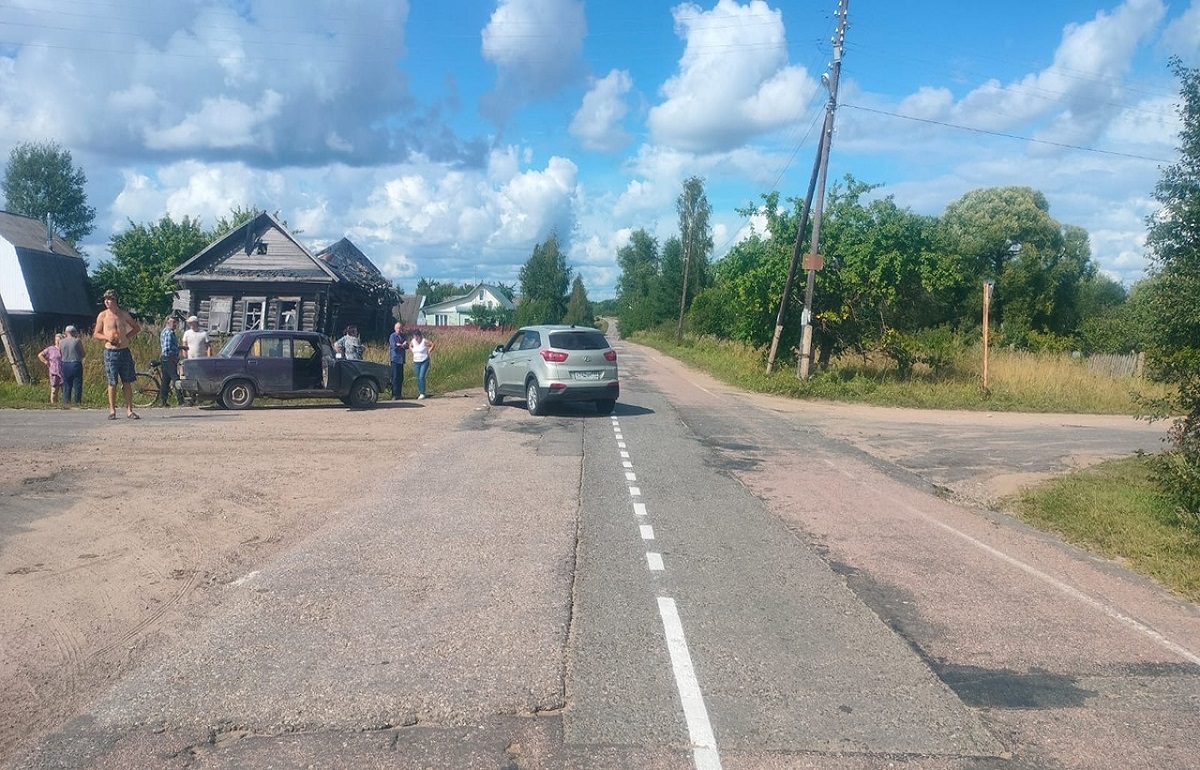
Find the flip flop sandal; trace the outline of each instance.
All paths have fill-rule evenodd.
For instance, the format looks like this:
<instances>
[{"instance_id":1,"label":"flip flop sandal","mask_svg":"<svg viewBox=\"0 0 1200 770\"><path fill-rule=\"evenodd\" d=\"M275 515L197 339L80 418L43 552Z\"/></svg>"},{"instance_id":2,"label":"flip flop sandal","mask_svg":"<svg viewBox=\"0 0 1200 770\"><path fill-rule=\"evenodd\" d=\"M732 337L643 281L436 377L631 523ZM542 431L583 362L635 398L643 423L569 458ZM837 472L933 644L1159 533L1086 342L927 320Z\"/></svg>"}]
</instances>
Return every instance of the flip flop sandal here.
<instances>
[{"instance_id":1,"label":"flip flop sandal","mask_svg":"<svg viewBox=\"0 0 1200 770\"><path fill-rule=\"evenodd\" d=\"M127 416L129 420L130 419L136 420L140 420L140 416L135 413L131 413Z\"/></svg>"},{"instance_id":2,"label":"flip flop sandal","mask_svg":"<svg viewBox=\"0 0 1200 770\"><path fill-rule=\"evenodd\" d=\"M116 420L117 418L115 413L111 413L108 417L109 420Z\"/></svg>"}]
</instances>

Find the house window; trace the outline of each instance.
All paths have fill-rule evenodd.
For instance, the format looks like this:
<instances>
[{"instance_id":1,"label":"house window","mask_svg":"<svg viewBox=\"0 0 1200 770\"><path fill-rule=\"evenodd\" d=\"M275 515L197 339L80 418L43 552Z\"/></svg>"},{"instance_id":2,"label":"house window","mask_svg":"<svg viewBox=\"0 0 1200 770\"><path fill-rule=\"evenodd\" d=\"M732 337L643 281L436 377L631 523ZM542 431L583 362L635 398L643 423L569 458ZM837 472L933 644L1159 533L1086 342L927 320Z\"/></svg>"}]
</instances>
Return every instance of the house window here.
<instances>
[{"instance_id":1,"label":"house window","mask_svg":"<svg viewBox=\"0 0 1200 770\"><path fill-rule=\"evenodd\" d=\"M264 322L266 301L265 298L245 298L245 305L244 324L243 329L248 330L257 330L265 328L263 324Z\"/></svg>"},{"instance_id":2,"label":"house window","mask_svg":"<svg viewBox=\"0 0 1200 770\"><path fill-rule=\"evenodd\" d=\"M435 314L435 326L448 326L449 322L449 316L446 314Z\"/></svg>"},{"instance_id":3,"label":"house window","mask_svg":"<svg viewBox=\"0 0 1200 770\"><path fill-rule=\"evenodd\" d=\"M258 255L265 255L268 251L268 247L267 243L263 241L259 241L256 245L256 251Z\"/></svg>"},{"instance_id":4,"label":"house window","mask_svg":"<svg viewBox=\"0 0 1200 770\"><path fill-rule=\"evenodd\" d=\"M299 298L286 298L280 297L278 304L279 317L277 324L278 328L286 330L299 330L299 309L300 303Z\"/></svg>"},{"instance_id":5,"label":"house window","mask_svg":"<svg viewBox=\"0 0 1200 770\"><path fill-rule=\"evenodd\" d=\"M233 301L232 296L215 296L210 299L209 320L208 330L225 333L229 333L231 329L231 324Z\"/></svg>"}]
</instances>

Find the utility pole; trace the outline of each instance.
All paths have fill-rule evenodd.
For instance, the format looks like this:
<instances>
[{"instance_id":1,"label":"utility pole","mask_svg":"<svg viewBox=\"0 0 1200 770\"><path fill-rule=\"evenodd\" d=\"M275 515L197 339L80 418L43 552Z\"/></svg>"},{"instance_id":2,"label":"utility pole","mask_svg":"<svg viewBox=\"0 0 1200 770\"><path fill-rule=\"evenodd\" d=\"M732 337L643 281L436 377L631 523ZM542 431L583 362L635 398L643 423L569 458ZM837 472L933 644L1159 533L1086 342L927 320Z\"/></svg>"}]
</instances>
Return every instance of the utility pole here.
<instances>
[{"instance_id":1,"label":"utility pole","mask_svg":"<svg viewBox=\"0 0 1200 770\"><path fill-rule=\"evenodd\" d=\"M828 160L832 139L843 48L848 14L848 0L839 0L837 30L833 38L833 59L827 86L829 94L823 130L819 165L818 188L816 193L810 254L806 257L804 266L807 271L805 306L802 317L802 343L797 375L801 380L809 377L812 354L812 308L815 285L815 272L822 267L823 260L819 250L819 242Z\"/></svg>"},{"instance_id":2,"label":"utility pole","mask_svg":"<svg viewBox=\"0 0 1200 770\"><path fill-rule=\"evenodd\" d=\"M982 368L982 385L984 393L988 393L989 382L988 373L989 351L989 330L990 304L994 281L988 280L983 283L983 307L982 345L983 349Z\"/></svg>"},{"instance_id":3,"label":"utility pole","mask_svg":"<svg viewBox=\"0 0 1200 770\"><path fill-rule=\"evenodd\" d=\"M766 373L771 374L773 370L779 343L799 261L803 238L807 227L811 206L821 164L825 135L823 131L818 142L818 147L810 180L803 206L793 247L792 255L779 309L774 333L767 361Z\"/></svg>"}]
</instances>

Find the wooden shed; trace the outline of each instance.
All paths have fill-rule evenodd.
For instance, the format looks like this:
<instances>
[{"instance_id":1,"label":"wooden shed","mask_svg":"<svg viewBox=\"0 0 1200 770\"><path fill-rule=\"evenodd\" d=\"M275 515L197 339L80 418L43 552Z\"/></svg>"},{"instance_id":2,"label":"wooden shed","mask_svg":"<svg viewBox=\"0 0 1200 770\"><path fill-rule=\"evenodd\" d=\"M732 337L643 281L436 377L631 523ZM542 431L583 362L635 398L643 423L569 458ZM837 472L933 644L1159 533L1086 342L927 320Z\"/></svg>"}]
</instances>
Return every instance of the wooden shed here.
<instances>
[{"instance_id":1,"label":"wooden shed","mask_svg":"<svg viewBox=\"0 0 1200 770\"><path fill-rule=\"evenodd\" d=\"M174 309L185 315L198 315L202 329L227 335L248 329L291 329L319 331L337 338L347 324L357 324L365 338L378 339L392 331L392 308L400 299L393 286L358 248L346 239L314 255L275 217L264 211L205 248L170 274L179 287Z\"/></svg>"}]
</instances>

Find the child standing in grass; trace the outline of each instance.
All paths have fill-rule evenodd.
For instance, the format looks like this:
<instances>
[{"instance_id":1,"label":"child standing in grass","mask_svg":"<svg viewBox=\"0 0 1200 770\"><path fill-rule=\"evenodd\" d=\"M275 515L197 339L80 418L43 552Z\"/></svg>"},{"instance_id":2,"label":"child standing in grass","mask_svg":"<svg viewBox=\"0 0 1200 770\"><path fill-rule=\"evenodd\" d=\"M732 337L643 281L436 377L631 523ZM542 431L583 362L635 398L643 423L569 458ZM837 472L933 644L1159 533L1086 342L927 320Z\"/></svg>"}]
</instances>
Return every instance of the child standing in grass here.
<instances>
[{"instance_id":1,"label":"child standing in grass","mask_svg":"<svg viewBox=\"0 0 1200 770\"><path fill-rule=\"evenodd\" d=\"M62 359L59 345L63 338L62 333L56 333L53 345L48 346L38 354L38 358L48 367L50 384L50 404L56 404L63 384Z\"/></svg>"}]
</instances>

